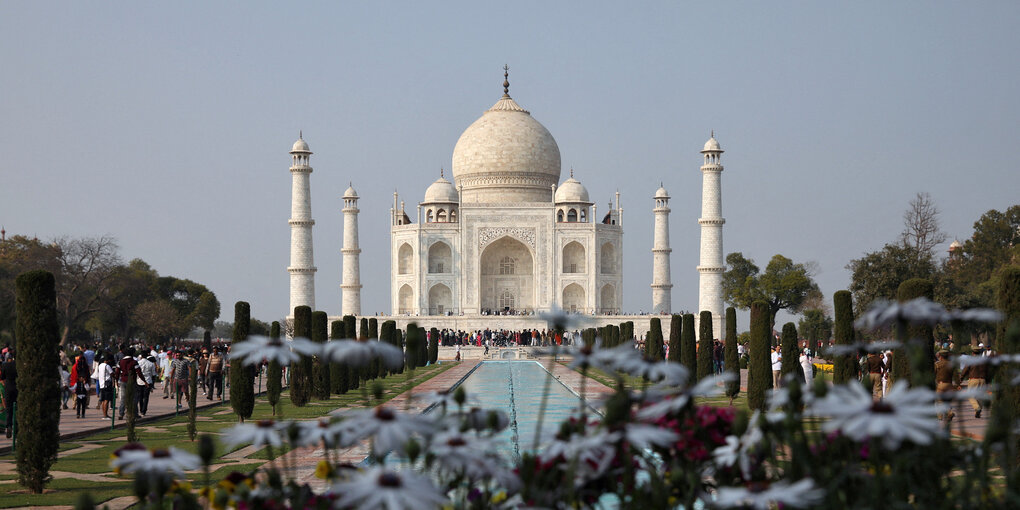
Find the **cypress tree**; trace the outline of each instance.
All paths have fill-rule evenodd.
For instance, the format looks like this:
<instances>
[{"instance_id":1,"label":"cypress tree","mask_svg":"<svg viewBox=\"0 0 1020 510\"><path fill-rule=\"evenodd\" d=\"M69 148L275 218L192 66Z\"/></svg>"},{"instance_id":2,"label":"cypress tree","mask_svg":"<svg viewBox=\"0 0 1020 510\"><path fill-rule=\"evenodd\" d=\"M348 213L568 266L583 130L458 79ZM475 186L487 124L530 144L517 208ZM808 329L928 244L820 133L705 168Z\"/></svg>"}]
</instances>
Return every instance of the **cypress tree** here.
<instances>
[{"instance_id":1,"label":"cypress tree","mask_svg":"<svg viewBox=\"0 0 1020 510\"><path fill-rule=\"evenodd\" d=\"M898 357L909 366L909 375L905 378L910 381L911 386L935 388L934 362L935 364L934 334L932 326L919 324L908 326L908 345L901 350L906 356L899 356L900 352L894 353L894 368ZM930 280L919 278L912 278L901 283L897 292L897 300L903 302L922 297L933 299L933 286ZM917 340L921 341L920 345L916 344Z\"/></svg>"},{"instance_id":2,"label":"cypress tree","mask_svg":"<svg viewBox=\"0 0 1020 510\"><path fill-rule=\"evenodd\" d=\"M231 406L241 422L251 417L254 406L254 388L255 366L242 366L239 362L233 364L230 370L230 398ZM247 302L239 301L235 303L234 325L232 335L232 344L236 345L247 340L250 330L250 306Z\"/></svg>"},{"instance_id":3,"label":"cypress tree","mask_svg":"<svg viewBox=\"0 0 1020 510\"><path fill-rule=\"evenodd\" d=\"M628 321L621 324L621 336L623 341L629 341L634 339L634 325L633 321ZM660 325L660 341L661 339L661 323Z\"/></svg>"},{"instance_id":4,"label":"cypress tree","mask_svg":"<svg viewBox=\"0 0 1020 510\"><path fill-rule=\"evenodd\" d=\"M310 399L311 387L312 361L311 356L302 356L298 361L292 363L290 371L290 397L293 404L298 407L304 407ZM294 308L294 338L311 339L312 330L311 320L312 312L310 307L303 305Z\"/></svg>"},{"instance_id":5,"label":"cypress tree","mask_svg":"<svg viewBox=\"0 0 1020 510\"><path fill-rule=\"evenodd\" d=\"M420 344L422 340L420 335L420 331L416 323L409 323L407 327L405 358L405 365L408 370L413 370L419 366L419 362Z\"/></svg>"},{"instance_id":6,"label":"cypress tree","mask_svg":"<svg viewBox=\"0 0 1020 510\"><path fill-rule=\"evenodd\" d=\"M683 314L683 325L681 335L681 344L680 355L682 364L689 370L692 375L696 375L697 368L696 363L696 350L695 323L693 314Z\"/></svg>"},{"instance_id":7,"label":"cypress tree","mask_svg":"<svg viewBox=\"0 0 1020 510\"><path fill-rule=\"evenodd\" d=\"M833 295L834 311L834 341L836 345L846 346L854 343L852 296L848 290L840 290ZM858 364L855 356L851 353L833 356L833 383L838 384L847 384L857 377ZM894 363L904 357L898 355L894 355Z\"/></svg>"},{"instance_id":8,"label":"cypress tree","mask_svg":"<svg viewBox=\"0 0 1020 510\"><path fill-rule=\"evenodd\" d=\"M360 388L362 375L362 371L360 367L347 366L346 377L348 390L354 390ZM356 328L357 324L357 320L355 316L351 315L346 315L342 318L344 325L344 338L356 341L358 337Z\"/></svg>"},{"instance_id":9,"label":"cypress tree","mask_svg":"<svg viewBox=\"0 0 1020 510\"><path fill-rule=\"evenodd\" d=\"M781 376L784 377L790 373L796 374L799 366L799 357L797 352L798 336L795 324L790 321L783 326L781 337Z\"/></svg>"},{"instance_id":10,"label":"cypress tree","mask_svg":"<svg viewBox=\"0 0 1020 510\"><path fill-rule=\"evenodd\" d=\"M597 332L595 328L587 328L582 331L582 340L585 346L589 348L594 347L597 335Z\"/></svg>"},{"instance_id":11,"label":"cypress tree","mask_svg":"<svg viewBox=\"0 0 1020 510\"><path fill-rule=\"evenodd\" d=\"M357 333L356 326L357 321L355 316L351 315L346 315L342 318L345 325L346 337L355 340L359 338Z\"/></svg>"},{"instance_id":12,"label":"cypress tree","mask_svg":"<svg viewBox=\"0 0 1020 510\"><path fill-rule=\"evenodd\" d=\"M189 367L189 390L188 403L189 405L187 430L191 441L194 441L197 434L197 405L198 373L196 363ZM131 398L133 398L134 386L132 382L132 394ZM248 417L252 414L249 412Z\"/></svg>"},{"instance_id":13,"label":"cypress tree","mask_svg":"<svg viewBox=\"0 0 1020 510\"><path fill-rule=\"evenodd\" d=\"M1018 363L1004 364L996 370L995 378L998 385L992 404L992 413L985 440L991 443L1002 441L1006 444L1005 452L1009 452L1003 461L1014 466L1020 464L1020 446L1017 442L1019 436L1013 431L1020 412L1020 387L1012 383ZM1020 268L1012 267L1004 270L1000 277L997 293L997 307L1003 314L1003 319L998 330L998 338L995 346L1001 355L1014 355L1020 353Z\"/></svg>"},{"instance_id":14,"label":"cypress tree","mask_svg":"<svg viewBox=\"0 0 1020 510\"><path fill-rule=\"evenodd\" d=\"M125 391L122 397L127 404L125 407L126 421L126 438L129 443L138 441L136 430L137 414L137 405L133 404L136 402L137 386L136 378L130 377L128 381L124 384ZM191 435L191 425L189 420L188 430ZM195 371L189 369L189 374ZM189 418L191 413L190 406L189 408ZM189 406L191 400L189 397Z\"/></svg>"},{"instance_id":15,"label":"cypress tree","mask_svg":"<svg viewBox=\"0 0 1020 510\"><path fill-rule=\"evenodd\" d=\"M274 360L268 364L267 373L267 399L273 410L273 415L277 415L277 407L279 403L282 392L282 367L278 361ZM277 320L271 323L270 334L270 338L277 341L281 338L281 325Z\"/></svg>"},{"instance_id":16,"label":"cypress tree","mask_svg":"<svg viewBox=\"0 0 1020 510\"><path fill-rule=\"evenodd\" d=\"M56 306L55 278L51 273L41 270L33 270L21 274L15 279L16 340L15 364L17 373L16 384L18 391L15 417L18 435L18 443L15 453L19 483L38 495L50 480L49 469L56 460L59 443L60 399L61 390L59 382L59 337Z\"/></svg>"},{"instance_id":17,"label":"cypress tree","mask_svg":"<svg viewBox=\"0 0 1020 510\"><path fill-rule=\"evenodd\" d=\"M369 319L368 338L373 339L379 339L379 331L378 320L374 317Z\"/></svg>"},{"instance_id":18,"label":"cypress tree","mask_svg":"<svg viewBox=\"0 0 1020 510\"><path fill-rule=\"evenodd\" d=\"M734 307L728 307L725 313L724 368L725 372L732 377L726 383L725 393L730 399L730 405L732 405L732 400L739 394L740 386L740 372L737 345L737 338L736 313Z\"/></svg>"},{"instance_id":19,"label":"cypress tree","mask_svg":"<svg viewBox=\"0 0 1020 510\"><path fill-rule=\"evenodd\" d=\"M428 352L428 359L430 364L435 364L438 359L438 350L440 337L439 334L439 330L434 327L430 329L430 336Z\"/></svg>"},{"instance_id":20,"label":"cypress tree","mask_svg":"<svg viewBox=\"0 0 1020 510\"><path fill-rule=\"evenodd\" d=\"M365 339L369 338L368 323L368 319L364 317L360 319L359 324L360 325L358 339Z\"/></svg>"},{"instance_id":21,"label":"cypress tree","mask_svg":"<svg viewBox=\"0 0 1020 510\"><path fill-rule=\"evenodd\" d=\"M764 408L766 392L771 386L772 381L770 365L770 347L771 343L770 320L767 304L761 301L755 301L751 307L750 331L751 335L749 350L750 359L748 367L748 405L753 410L759 410Z\"/></svg>"},{"instance_id":22,"label":"cypress tree","mask_svg":"<svg viewBox=\"0 0 1020 510\"><path fill-rule=\"evenodd\" d=\"M962 321L956 320L951 322L953 354L958 355L969 354L971 350L970 331L967 324Z\"/></svg>"},{"instance_id":23,"label":"cypress tree","mask_svg":"<svg viewBox=\"0 0 1020 510\"><path fill-rule=\"evenodd\" d=\"M381 326L379 341L391 345L395 345L395 321L384 321ZM383 376L388 375L388 371L383 368ZM370 333L373 322L370 321Z\"/></svg>"},{"instance_id":24,"label":"cypress tree","mask_svg":"<svg viewBox=\"0 0 1020 510\"><path fill-rule=\"evenodd\" d=\"M330 365L327 361L318 356L313 356L313 393L316 399L323 400L329 400L331 382ZM312 315L312 341L323 345L327 339L328 317L326 312L322 311L315 311Z\"/></svg>"},{"instance_id":25,"label":"cypress tree","mask_svg":"<svg viewBox=\"0 0 1020 510\"><path fill-rule=\"evenodd\" d=\"M330 392L336 394L344 394L348 392L347 377L347 368L345 364L334 362L330 364ZM344 335L344 325L342 320L335 320L330 325L330 339L335 340L343 339Z\"/></svg>"},{"instance_id":26,"label":"cypress tree","mask_svg":"<svg viewBox=\"0 0 1020 510\"><path fill-rule=\"evenodd\" d=\"M203 336L203 347L206 351L211 352L212 350L211 333L209 330L205 330Z\"/></svg>"},{"instance_id":27,"label":"cypress tree","mask_svg":"<svg viewBox=\"0 0 1020 510\"><path fill-rule=\"evenodd\" d=\"M712 315L710 311L701 311L699 319L699 342L697 356L697 379L700 380L709 377L713 374L714 338Z\"/></svg>"},{"instance_id":28,"label":"cypress tree","mask_svg":"<svg viewBox=\"0 0 1020 510\"><path fill-rule=\"evenodd\" d=\"M655 317L650 319L649 330L645 344L645 356L650 359L658 361L664 359L663 335L661 329L661 322L659 318Z\"/></svg>"},{"instance_id":29,"label":"cypress tree","mask_svg":"<svg viewBox=\"0 0 1020 510\"><path fill-rule=\"evenodd\" d=\"M417 360L418 366L426 366L428 359L428 347L426 339L426 331L424 327L420 327L420 337L418 357Z\"/></svg>"},{"instance_id":30,"label":"cypress tree","mask_svg":"<svg viewBox=\"0 0 1020 510\"><path fill-rule=\"evenodd\" d=\"M668 356L668 360L672 362L679 363L681 362L681 354L682 350L681 346L682 316L679 314L673 314L671 317L669 343Z\"/></svg>"},{"instance_id":31,"label":"cypress tree","mask_svg":"<svg viewBox=\"0 0 1020 510\"><path fill-rule=\"evenodd\" d=\"M394 326L394 345L402 350L406 350L404 334L402 330L398 329ZM396 372L403 375L407 360L407 355L405 351L405 364L400 367Z\"/></svg>"}]
</instances>

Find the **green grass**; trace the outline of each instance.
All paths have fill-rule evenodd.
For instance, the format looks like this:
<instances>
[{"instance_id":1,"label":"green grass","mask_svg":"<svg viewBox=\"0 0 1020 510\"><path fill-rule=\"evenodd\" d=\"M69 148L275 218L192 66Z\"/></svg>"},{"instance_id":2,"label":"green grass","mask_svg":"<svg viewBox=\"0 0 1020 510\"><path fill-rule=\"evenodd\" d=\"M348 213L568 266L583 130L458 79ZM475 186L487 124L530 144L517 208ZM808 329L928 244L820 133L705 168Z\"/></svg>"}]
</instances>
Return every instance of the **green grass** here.
<instances>
[{"instance_id":1,"label":"green grass","mask_svg":"<svg viewBox=\"0 0 1020 510\"><path fill-rule=\"evenodd\" d=\"M48 485L43 494L34 494L28 493L21 487L15 484L11 487L3 486L4 491L0 493L0 508L32 506L74 506L83 492L90 492L97 506L101 503L117 497L132 495L132 481L127 480L110 483L101 483L67 478L53 480Z\"/></svg>"}]
</instances>

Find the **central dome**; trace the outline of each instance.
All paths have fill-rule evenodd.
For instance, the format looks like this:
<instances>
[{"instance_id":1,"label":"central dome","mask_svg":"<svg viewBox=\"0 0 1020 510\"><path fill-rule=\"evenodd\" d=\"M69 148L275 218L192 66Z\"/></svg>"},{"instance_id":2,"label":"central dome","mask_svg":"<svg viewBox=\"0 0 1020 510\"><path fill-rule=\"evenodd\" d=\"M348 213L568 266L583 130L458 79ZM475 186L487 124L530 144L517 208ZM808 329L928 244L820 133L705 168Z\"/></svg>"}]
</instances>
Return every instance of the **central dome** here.
<instances>
[{"instance_id":1,"label":"central dome","mask_svg":"<svg viewBox=\"0 0 1020 510\"><path fill-rule=\"evenodd\" d=\"M558 146L548 130L505 93L502 98L464 131L453 150L452 170L455 181L462 189L461 200L465 203L524 202L552 202L552 185L559 182L561 161Z\"/></svg>"}]
</instances>

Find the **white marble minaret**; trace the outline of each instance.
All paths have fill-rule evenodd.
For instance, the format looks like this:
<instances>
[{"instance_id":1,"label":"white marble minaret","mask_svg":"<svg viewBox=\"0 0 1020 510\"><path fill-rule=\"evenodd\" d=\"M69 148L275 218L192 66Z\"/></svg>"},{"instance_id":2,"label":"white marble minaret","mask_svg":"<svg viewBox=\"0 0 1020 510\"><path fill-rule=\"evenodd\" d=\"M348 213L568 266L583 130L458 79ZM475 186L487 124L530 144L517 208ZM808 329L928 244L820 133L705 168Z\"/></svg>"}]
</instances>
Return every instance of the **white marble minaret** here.
<instances>
[{"instance_id":1,"label":"white marble minaret","mask_svg":"<svg viewBox=\"0 0 1020 510\"><path fill-rule=\"evenodd\" d=\"M671 250L669 240L669 216L670 210L668 205L670 197L664 187L660 186L654 195L655 205L653 210L654 216L653 265L652 286L652 314L671 313L671 292L672 286L670 268L670 258Z\"/></svg>"},{"instance_id":2,"label":"white marble minaret","mask_svg":"<svg viewBox=\"0 0 1020 510\"><path fill-rule=\"evenodd\" d=\"M702 212L699 221L701 229L700 263L697 269L700 275L699 288L699 311L711 311L713 320L713 334L720 339L723 334L724 313L722 291L722 276L725 269L723 257L723 226L726 220L722 217L721 180L722 165L720 157L723 152L713 133L711 138L705 144L701 152L704 156L704 163L701 167L703 178Z\"/></svg>"},{"instance_id":3,"label":"white marble minaret","mask_svg":"<svg viewBox=\"0 0 1020 510\"><path fill-rule=\"evenodd\" d=\"M291 151L292 163L290 170L292 177L292 210L289 222L291 229L291 244L289 272L290 276L290 308L287 315L292 316L295 307L305 305L315 310L314 276L316 271L313 254L312 228L315 223L311 216L310 175L313 170L309 163L311 152L307 143L299 135L299 140L294 143Z\"/></svg>"},{"instance_id":4,"label":"white marble minaret","mask_svg":"<svg viewBox=\"0 0 1020 510\"><path fill-rule=\"evenodd\" d=\"M359 198L352 185L345 192L343 196L344 207L342 210L344 217L343 246L341 250L342 256L342 281L341 285L342 299L342 315L361 315L360 291L362 287L360 283L360 251L358 237L358 216L359 210L357 204Z\"/></svg>"}]
</instances>

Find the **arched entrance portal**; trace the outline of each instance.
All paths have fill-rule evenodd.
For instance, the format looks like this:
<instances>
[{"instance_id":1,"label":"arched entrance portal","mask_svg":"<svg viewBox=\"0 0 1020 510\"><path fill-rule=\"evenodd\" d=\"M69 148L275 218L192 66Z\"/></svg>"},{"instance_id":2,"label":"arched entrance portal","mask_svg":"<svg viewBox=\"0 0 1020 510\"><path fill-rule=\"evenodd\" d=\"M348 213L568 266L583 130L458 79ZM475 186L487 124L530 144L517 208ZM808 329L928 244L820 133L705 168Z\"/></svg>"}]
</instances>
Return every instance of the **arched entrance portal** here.
<instances>
[{"instance_id":1,"label":"arched entrance portal","mask_svg":"<svg viewBox=\"0 0 1020 510\"><path fill-rule=\"evenodd\" d=\"M532 254L526 245L510 237L503 237L488 245L482 253L480 261L480 271L479 286L480 306L482 310L503 312L507 311L518 312L533 310L535 302L534 293L534 264Z\"/></svg>"}]
</instances>

